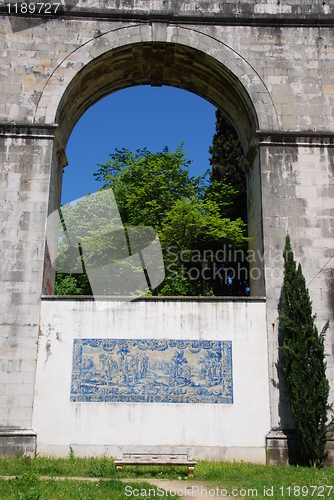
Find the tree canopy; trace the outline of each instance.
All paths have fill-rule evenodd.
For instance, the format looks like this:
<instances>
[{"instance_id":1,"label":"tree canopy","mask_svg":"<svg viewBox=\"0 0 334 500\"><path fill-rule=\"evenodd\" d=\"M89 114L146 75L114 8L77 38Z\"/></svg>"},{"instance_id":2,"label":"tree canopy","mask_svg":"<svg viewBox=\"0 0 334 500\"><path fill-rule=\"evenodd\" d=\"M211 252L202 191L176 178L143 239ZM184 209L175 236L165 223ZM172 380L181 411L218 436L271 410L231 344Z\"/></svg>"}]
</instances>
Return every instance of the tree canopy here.
<instances>
[{"instance_id":1,"label":"tree canopy","mask_svg":"<svg viewBox=\"0 0 334 500\"><path fill-rule=\"evenodd\" d=\"M221 186L229 185L235 190L235 194L232 205L224 208L225 217L229 217L233 220L240 217L246 225L247 223L247 206L246 177L242 167L244 160L244 155L242 146L237 133L233 126L227 118L218 108L216 111L216 132L213 137L212 144L209 149L210 156L209 161L211 166L210 181L210 190L217 193L218 199L220 199ZM228 269L229 279L224 286L224 295L235 295L233 296L246 295L249 291L249 264L247 258L247 244L244 244L241 258L237 260L233 258L226 261L226 269ZM240 268L246 271L242 274L239 272Z\"/></svg>"},{"instance_id":2,"label":"tree canopy","mask_svg":"<svg viewBox=\"0 0 334 500\"><path fill-rule=\"evenodd\" d=\"M209 149L210 157L209 161L211 166L211 177L212 181L217 181L232 185L238 192L230 212L231 217L241 217L245 223L247 220L247 208L246 185L246 178L242 168L244 160L244 154L242 146L236 131L231 123L221 111L216 109L216 133L214 134L212 144Z\"/></svg>"},{"instance_id":3,"label":"tree canopy","mask_svg":"<svg viewBox=\"0 0 334 500\"><path fill-rule=\"evenodd\" d=\"M174 152L170 152L167 147L161 152L153 153L145 149L132 152L125 149L116 150L104 164L100 164L94 178L103 182L102 190L112 189L124 227L139 226L149 226L158 231L165 263L165 279L159 287L158 295L178 295L223 294L228 278L224 268L224 262L215 258L215 252L229 245L234 248L241 247L247 240L245 233L246 226L240 217L230 218L231 207L239 193L235 187L220 180L207 180L207 176L192 177L189 172L190 162L181 143ZM94 241L95 251L100 252L102 259L104 239L92 237L92 220L94 229L99 219L99 207L92 204L93 208L85 212L81 210L79 216L75 206L67 210L67 217L71 217L72 225L78 235L82 233L90 235L90 242ZM91 293L87 279L83 276L57 273L56 293ZM99 225L105 226L113 223L102 218ZM205 265L205 279L203 275L203 261Z\"/></svg>"}]
</instances>

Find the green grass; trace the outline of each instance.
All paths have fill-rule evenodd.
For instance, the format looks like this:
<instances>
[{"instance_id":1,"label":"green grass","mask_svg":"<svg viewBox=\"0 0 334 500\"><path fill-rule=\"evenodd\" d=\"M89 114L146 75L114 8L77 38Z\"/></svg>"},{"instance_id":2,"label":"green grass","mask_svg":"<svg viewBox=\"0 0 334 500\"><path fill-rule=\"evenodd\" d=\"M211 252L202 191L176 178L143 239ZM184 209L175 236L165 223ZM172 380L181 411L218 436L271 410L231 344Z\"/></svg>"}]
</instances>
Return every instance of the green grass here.
<instances>
[{"instance_id":1,"label":"green grass","mask_svg":"<svg viewBox=\"0 0 334 500\"><path fill-rule=\"evenodd\" d=\"M105 457L99 458L61 458L59 459L43 457L37 457L33 459L29 457L22 457L18 456L14 459L9 459L5 457L0 460L0 475L20 475L28 472L43 476L73 476L92 477L117 478L116 469L112 460Z\"/></svg>"},{"instance_id":2,"label":"green grass","mask_svg":"<svg viewBox=\"0 0 334 500\"><path fill-rule=\"evenodd\" d=\"M334 468L324 468L319 470L312 468L293 466L289 467L275 466L267 466L233 462L202 462L195 466L196 475L196 479L206 482L207 481L218 486L224 486L231 493L232 488L242 489L246 490L248 499L251 495L251 491L248 495L248 490L256 489L258 493L258 498L269 498L269 496L264 496L264 489L272 488L273 494L272 498L278 499L279 498L334 498L334 489L324 488L327 486L334 486ZM316 486L317 488L312 490L309 486ZM300 493L298 496L298 487L300 487Z\"/></svg>"},{"instance_id":3,"label":"green grass","mask_svg":"<svg viewBox=\"0 0 334 500\"><path fill-rule=\"evenodd\" d=\"M155 496L153 491L153 487L147 483L142 483L139 485L135 483L123 483L117 480L104 481L100 480L96 483L92 483L84 481L79 481L67 480L63 481L49 480L40 480L36 474L23 474L14 479L0 481L0 496L1 500L55 500L63 499L70 500L123 500L127 499L125 487L127 486L132 488L128 492L137 489L139 493L145 490L147 497L150 490L151 498Z\"/></svg>"},{"instance_id":4,"label":"green grass","mask_svg":"<svg viewBox=\"0 0 334 500\"><path fill-rule=\"evenodd\" d=\"M144 477L177 479L187 475L187 467L123 467L122 472L117 472L112 459L106 457L96 458L78 458L76 457L55 459L57 458L38 457L34 458L17 456L16 459L0 458L0 476L13 475L19 475L28 472L41 476L78 476L92 478L146 478Z\"/></svg>"},{"instance_id":5,"label":"green grass","mask_svg":"<svg viewBox=\"0 0 334 500\"><path fill-rule=\"evenodd\" d=\"M186 475L186 467L123 467L122 473L117 473L112 460L105 457L99 458L77 458L72 456L66 459L56 459L41 457L31 459L27 457L18 457L14 459L0 458L0 475L17 476L9 481L0 481L0 499L23 500L82 499L103 499L113 500L126 499L125 492L125 483L121 483L117 478L145 478L149 482L150 478L182 479L179 487L183 487L187 484ZM334 468L325 468L320 470L303 467L288 467L255 465L241 462L198 462L195 468L194 479L208 485L212 488L219 488L221 498L223 495L221 489L226 489L228 494L246 498L254 497L257 491L257 498L288 498L292 499L301 498L334 498L334 487L332 491L327 486L334 486ZM112 480L95 483L69 481L40 480L38 476L80 476L90 478L107 478ZM148 484L141 483L131 487L149 490ZM264 487L268 493L273 492L273 496L264 495Z\"/></svg>"}]
</instances>

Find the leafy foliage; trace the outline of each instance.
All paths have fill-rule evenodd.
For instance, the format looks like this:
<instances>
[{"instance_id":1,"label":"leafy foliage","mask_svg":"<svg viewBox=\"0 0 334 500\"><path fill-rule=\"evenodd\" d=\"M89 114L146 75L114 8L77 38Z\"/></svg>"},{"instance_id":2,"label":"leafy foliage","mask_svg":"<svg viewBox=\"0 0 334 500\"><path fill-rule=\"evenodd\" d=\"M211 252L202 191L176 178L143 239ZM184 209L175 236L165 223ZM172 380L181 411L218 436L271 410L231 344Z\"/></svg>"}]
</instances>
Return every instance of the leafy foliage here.
<instances>
[{"instance_id":1,"label":"leafy foliage","mask_svg":"<svg viewBox=\"0 0 334 500\"><path fill-rule=\"evenodd\" d=\"M181 144L174 152L170 152L166 146L162 152L152 153L146 149L138 150L134 153L123 148L110 155L111 159L107 160L105 164L100 164L98 170L94 175L98 181L104 181L104 189L112 188L122 220L124 225L146 225L157 229L161 228L164 215L172 208L176 201L193 196L200 197L203 189L203 179L200 175L196 178L189 176L189 169L190 161L186 160L186 154Z\"/></svg>"},{"instance_id":2,"label":"leafy foliage","mask_svg":"<svg viewBox=\"0 0 334 500\"><path fill-rule=\"evenodd\" d=\"M315 323L316 316L312 314L312 306L301 265L296 266L289 235L287 235L284 253L284 278L282 308L280 316L280 327L283 334L284 372L287 389L289 394L292 412L298 432L302 454L307 465L321 465L324 458L328 431L332 424L327 424L327 415L331 407L328 403L329 389L329 383L326 377L326 367L324 347L324 337L330 323L327 322L319 336Z\"/></svg>"},{"instance_id":3,"label":"leafy foliage","mask_svg":"<svg viewBox=\"0 0 334 500\"><path fill-rule=\"evenodd\" d=\"M247 208L246 185L245 175L242 169L242 165L244 160L244 155L242 147L236 131L232 125L219 109L216 112L216 132L213 137L212 146L209 147L211 171L211 180L222 182L225 184L230 184L238 193L235 199L235 203L230 208L230 217L241 217L245 223L247 220Z\"/></svg>"},{"instance_id":4,"label":"leafy foliage","mask_svg":"<svg viewBox=\"0 0 334 500\"><path fill-rule=\"evenodd\" d=\"M244 160L244 155L242 146L237 133L233 126L220 110L216 109L216 132L213 137L212 145L209 149L211 170L209 191L219 197L219 193L221 185L225 185L234 190L233 204L227 207L223 207L222 215L233 219L240 218L247 225L247 206L246 177L242 167ZM249 264L246 258L247 254L247 245L243 245L243 256L240 260L232 259L226 262L225 268L229 278L224 284L223 295L243 296L249 294ZM240 273L241 268L244 272Z\"/></svg>"},{"instance_id":5,"label":"leafy foliage","mask_svg":"<svg viewBox=\"0 0 334 500\"><path fill-rule=\"evenodd\" d=\"M104 164L100 164L98 171L94 174L96 179L104 183L102 190L112 189L124 226L150 226L158 231L166 267L166 278L159 288L159 295L176 295L223 294L224 275L216 272L217 278L208 279L204 288L201 276L203 258L183 260L180 256L181 252L200 252L205 249L213 250L227 244L242 246L247 240L245 233L246 224L239 218L232 220L225 214L230 211L238 192L234 187L217 180L206 185L205 176L191 177L189 173L189 163L182 144L172 153L167 148L158 153L152 153L145 149L132 152L125 149L117 150ZM76 237L84 234L90 237L80 239L89 250L86 257L89 262L89 251L98 255L102 263L108 241L97 231L88 228L101 226L107 228L110 234L116 227L113 221L103 219L101 208L92 195L78 201L77 206L67 207L67 218L75 229ZM90 293L88 280L82 277L80 282L75 275L58 275L56 292ZM170 259L172 246L177 255L177 259ZM218 271L224 269L224 264L219 263ZM84 203L89 203L89 210L84 210Z\"/></svg>"}]
</instances>

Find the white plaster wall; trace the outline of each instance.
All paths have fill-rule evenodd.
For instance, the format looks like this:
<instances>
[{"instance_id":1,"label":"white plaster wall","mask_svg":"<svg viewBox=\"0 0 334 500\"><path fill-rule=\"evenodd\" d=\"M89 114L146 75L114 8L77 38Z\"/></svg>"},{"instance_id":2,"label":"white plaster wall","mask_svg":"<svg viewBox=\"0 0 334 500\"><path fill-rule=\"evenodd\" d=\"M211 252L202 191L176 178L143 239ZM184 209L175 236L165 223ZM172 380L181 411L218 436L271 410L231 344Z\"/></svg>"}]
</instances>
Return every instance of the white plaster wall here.
<instances>
[{"instance_id":1,"label":"white plaster wall","mask_svg":"<svg viewBox=\"0 0 334 500\"><path fill-rule=\"evenodd\" d=\"M39 339L33 419L33 428L37 433L37 452L55 455L67 455L71 446L79 455L104 453L116 456L118 445L185 445L194 447L196 458L240 459L265 462L265 436L270 430L269 394L266 326L266 306L264 300L210 301L188 300L184 301L156 300L122 303L108 302L106 309L96 307L95 302L79 300L45 300L41 304L41 322ZM233 390L234 404L106 403L70 403L73 338L149 338L232 340Z\"/></svg>"}]
</instances>

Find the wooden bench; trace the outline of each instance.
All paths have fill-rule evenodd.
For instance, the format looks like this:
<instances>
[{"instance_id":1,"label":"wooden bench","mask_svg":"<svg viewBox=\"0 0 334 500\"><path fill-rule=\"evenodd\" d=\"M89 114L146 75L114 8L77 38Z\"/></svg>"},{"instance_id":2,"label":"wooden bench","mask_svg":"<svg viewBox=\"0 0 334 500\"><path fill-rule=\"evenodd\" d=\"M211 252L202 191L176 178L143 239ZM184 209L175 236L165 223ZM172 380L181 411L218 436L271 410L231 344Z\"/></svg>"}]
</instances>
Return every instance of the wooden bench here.
<instances>
[{"instance_id":1,"label":"wooden bench","mask_svg":"<svg viewBox=\"0 0 334 500\"><path fill-rule=\"evenodd\" d=\"M197 462L193 460L192 449L184 447L171 447L163 446L159 447L141 446L124 446L118 448L118 459L114 461L117 471L121 471L124 464L125 465L140 465L179 466L187 466L188 470L188 476L193 477L194 468Z\"/></svg>"}]
</instances>

